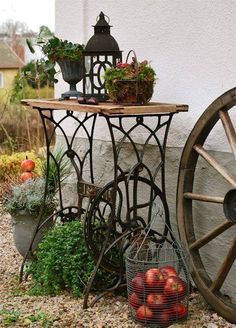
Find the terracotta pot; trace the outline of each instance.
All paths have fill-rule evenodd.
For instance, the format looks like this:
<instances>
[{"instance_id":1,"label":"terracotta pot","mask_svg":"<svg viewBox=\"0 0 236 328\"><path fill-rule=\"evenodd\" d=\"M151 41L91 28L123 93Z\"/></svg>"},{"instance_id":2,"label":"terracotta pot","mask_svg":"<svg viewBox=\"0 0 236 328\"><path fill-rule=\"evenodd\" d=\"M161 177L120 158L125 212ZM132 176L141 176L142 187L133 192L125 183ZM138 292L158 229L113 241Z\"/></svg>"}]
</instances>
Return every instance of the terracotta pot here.
<instances>
[{"instance_id":1,"label":"terracotta pot","mask_svg":"<svg viewBox=\"0 0 236 328\"><path fill-rule=\"evenodd\" d=\"M13 221L13 237L15 245L19 253L24 257L29 247L31 242L36 228L37 222L37 214L32 214L22 211L12 217ZM35 237L32 247L32 253L37 249L38 245L42 240L44 234L53 224L53 218L52 218L40 229ZM34 254L28 254L28 259L32 259ZM42 218L42 223L44 220Z\"/></svg>"}]
</instances>

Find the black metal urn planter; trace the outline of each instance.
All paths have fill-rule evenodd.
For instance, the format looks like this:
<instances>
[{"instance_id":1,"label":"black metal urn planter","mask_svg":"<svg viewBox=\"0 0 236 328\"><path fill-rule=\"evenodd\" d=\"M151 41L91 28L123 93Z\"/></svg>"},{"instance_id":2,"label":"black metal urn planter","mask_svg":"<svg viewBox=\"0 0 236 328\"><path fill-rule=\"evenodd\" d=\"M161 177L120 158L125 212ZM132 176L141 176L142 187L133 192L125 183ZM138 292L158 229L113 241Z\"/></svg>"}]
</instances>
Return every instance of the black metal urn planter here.
<instances>
[{"instance_id":1,"label":"black metal urn planter","mask_svg":"<svg viewBox=\"0 0 236 328\"><path fill-rule=\"evenodd\" d=\"M60 67L63 79L63 80L69 84L69 90L61 95L61 99L62 99L77 98L81 96L82 94L81 92L77 91L76 86L76 84L82 80L83 74L83 68L82 61L80 60L60 59L56 61Z\"/></svg>"}]
</instances>

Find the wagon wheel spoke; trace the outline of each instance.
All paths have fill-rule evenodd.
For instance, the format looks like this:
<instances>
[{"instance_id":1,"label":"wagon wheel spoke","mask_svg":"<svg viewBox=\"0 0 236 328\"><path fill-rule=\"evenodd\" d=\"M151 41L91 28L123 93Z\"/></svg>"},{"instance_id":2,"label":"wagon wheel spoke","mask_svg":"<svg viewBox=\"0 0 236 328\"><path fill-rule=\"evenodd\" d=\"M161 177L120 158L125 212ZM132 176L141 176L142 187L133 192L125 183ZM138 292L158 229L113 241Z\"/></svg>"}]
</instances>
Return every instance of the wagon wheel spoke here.
<instances>
[{"instance_id":1,"label":"wagon wheel spoke","mask_svg":"<svg viewBox=\"0 0 236 328\"><path fill-rule=\"evenodd\" d=\"M236 178L227 172L228 171L216 161L201 145L197 144L196 143L193 147L197 153L205 159L216 171L220 173L222 177L223 177L231 184L236 187Z\"/></svg>"},{"instance_id":2,"label":"wagon wheel spoke","mask_svg":"<svg viewBox=\"0 0 236 328\"><path fill-rule=\"evenodd\" d=\"M219 115L221 119L222 123L223 126L227 137L231 148L235 158L236 160L236 135L235 130L230 117L228 113L229 112L223 111L219 111Z\"/></svg>"},{"instance_id":3,"label":"wagon wheel spoke","mask_svg":"<svg viewBox=\"0 0 236 328\"><path fill-rule=\"evenodd\" d=\"M184 193L184 198L188 199L201 201L206 202L218 203L223 204L224 198L222 197L211 196L207 195L194 193L189 192L185 192L187 193Z\"/></svg>"},{"instance_id":4,"label":"wagon wheel spoke","mask_svg":"<svg viewBox=\"0 0 236 328\"><path fill-rule=\"evenodd\" d=\"M203 236L194 242L189 246L189 248L191 251L200 249L202 247L208 243L222 233L232 226L234 223L230 221L226 220L228 221L225 221L221 224Z\"/></svg>"},{"instance_id":5,"label":"wagon wheel spoke","mask_svg":"<svg viewBox=\"0 0 236 328\"><path fill-rule=\"evenodd\" d=\"M231 248L230 249L220 269L219 270L213 283L212 282L211 290L214 291L220 290L235 260L236 256L236 238L235 238Z\"/></svg>"}]
</instances>

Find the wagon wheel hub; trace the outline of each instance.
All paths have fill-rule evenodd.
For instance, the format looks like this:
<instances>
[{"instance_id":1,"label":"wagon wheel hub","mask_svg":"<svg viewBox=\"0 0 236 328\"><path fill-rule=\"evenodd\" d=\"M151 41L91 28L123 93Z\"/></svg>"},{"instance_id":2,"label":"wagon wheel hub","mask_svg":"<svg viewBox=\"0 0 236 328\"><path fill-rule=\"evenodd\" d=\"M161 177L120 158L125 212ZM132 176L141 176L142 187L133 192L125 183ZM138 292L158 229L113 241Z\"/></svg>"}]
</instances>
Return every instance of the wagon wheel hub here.
<instances>
[{"instance_id":1,"label":"wagon wheel hub","mask_svg":"<svg viewBox=\"0 0 236 328\"><path fill-rule=\"evenodd\" d=\"M236 189L231 189L226 193L223 204L224 213L227 219L234 223L236 223Z\"/></svg>"}]
</instances>

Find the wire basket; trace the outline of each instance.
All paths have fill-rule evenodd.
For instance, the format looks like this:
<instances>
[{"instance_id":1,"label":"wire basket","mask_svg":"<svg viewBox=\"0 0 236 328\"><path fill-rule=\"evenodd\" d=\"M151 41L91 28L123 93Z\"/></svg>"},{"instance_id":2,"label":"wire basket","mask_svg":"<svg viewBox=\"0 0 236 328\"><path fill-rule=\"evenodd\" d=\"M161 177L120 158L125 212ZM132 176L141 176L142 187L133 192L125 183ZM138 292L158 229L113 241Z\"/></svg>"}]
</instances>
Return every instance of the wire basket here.
<instances>
[{"instance_id":1,"label":"wire basket","mask_svg":"<svg viewBox=\"0 0 236 328\"><path fill-rule=\"evenodd\" d=\"M188 259L186 253L179 243L175 241L171 241L166 238L162 242L158 242L152 238L146 236L143 238L138 238L127 251L125 260L126 264L126 269L127 287L130 313L133 320L142 324L148 327L166 327L174 323L181 321L186 320L188 314L189 282Z\"/></svg>"},{"instance_id":2,"label":"wire basket","mask_svg":"<svg viewBox=\"0 0 236 328\"><path fill-rule=\"evenodd\" d=\"M132 49L128 54L126 59L126 63L128 62L128 58L132 52L134 56L133 58L134 72L134 79L127 79L123 80L115 79L111 81L106 81L106 87L110 98L113 102L128 105L143 105L149 102L153 94L154 87L155 81L154 79L150 80L138 80L138 63L137 58L135 53Z\"/></svg>"}]
</instances>

